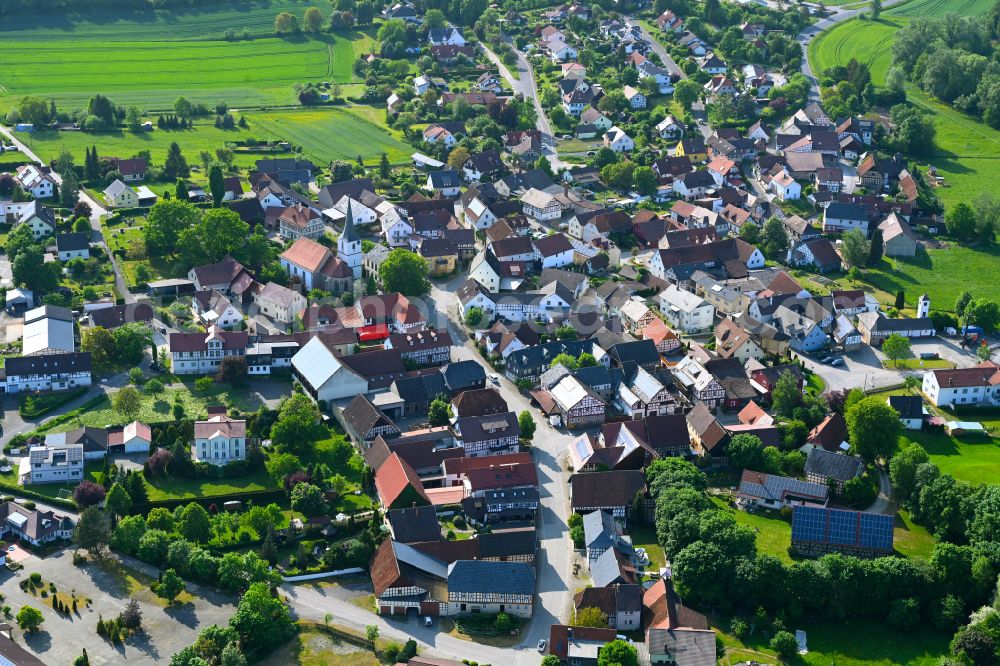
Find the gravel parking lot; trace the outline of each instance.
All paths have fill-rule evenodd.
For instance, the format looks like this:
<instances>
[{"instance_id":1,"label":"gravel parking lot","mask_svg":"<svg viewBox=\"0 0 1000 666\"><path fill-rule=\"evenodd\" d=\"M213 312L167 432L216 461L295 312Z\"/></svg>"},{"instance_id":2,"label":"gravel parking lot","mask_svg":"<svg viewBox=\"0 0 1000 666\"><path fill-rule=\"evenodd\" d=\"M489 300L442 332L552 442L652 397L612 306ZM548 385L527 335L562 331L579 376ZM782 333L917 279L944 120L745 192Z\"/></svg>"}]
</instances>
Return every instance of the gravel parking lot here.
<instances>
[{"instance_id":1,"label":"gravel parking lot","mask_svg":"<svg viewBox=\"0 0 1000 666\"><path fill-rule=\"evenodd\" d=\"M81 568L72 565L72 550L65 550L43 559L31 558L25 562L25 568L15 573L0 571L0 583L13 614L26 604L43 612L44 622L40 631L32 635L23 635L16 630L16 640L48 664L70 664L85 646L92 665L117 664L127 661L136 664L166 663L175 652L194 642L200 629L212 624L225 625L235 610L235 598L203 590L192 600L166 609L164 601L155 596L135 573L109 565L89 564ZM116 617L133 595L141 604L145 633L129 640L125 645L114 646L95 634L98 616L108 619ZM92 602L89 608L80 607L78 613L72 617L59 615L41 598L22 591L17 583L35 572L40 573L45 583L54 582L58 591L87 596ZM73 640L59 640L72 632Z\"/></svg>"}]
</instances>

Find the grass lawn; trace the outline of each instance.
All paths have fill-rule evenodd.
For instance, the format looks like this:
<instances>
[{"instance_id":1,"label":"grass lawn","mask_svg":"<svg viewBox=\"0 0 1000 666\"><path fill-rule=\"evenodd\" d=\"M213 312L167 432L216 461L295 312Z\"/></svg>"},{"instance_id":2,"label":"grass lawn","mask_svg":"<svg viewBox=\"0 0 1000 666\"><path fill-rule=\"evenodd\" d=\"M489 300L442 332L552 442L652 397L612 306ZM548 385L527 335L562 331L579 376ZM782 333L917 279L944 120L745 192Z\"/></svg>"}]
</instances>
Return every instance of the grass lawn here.
<instances>
[{"instance_id":1,"label":"grass lawn","mask_svg":"<svg viewBox=\"0 0 1000 666\"><path fill-rule=\"evenodd\" d=\"M290 641L260 662L260 666L379 666L380 662L374 653L351 642L347 642L316 623L299 622L300 630Z\"/></svg>"},{"instance_id":2,"label":"grass lawn","mask_svg":"<svg viewBox=\"0 0 1000 666\"><path fill-rule=\"evenodd\" d=\"M810 373L808 376L805 390L813 395L820 395L825 390L826 385L823 379L816 373Z\"/></svg>"},{"instance_id":3,"label":"grass lawn","mask_svg":"<svg viewBox=\"0 0 1000 666\"><path fill-rule=\"evenodd\" d=\"M72 500L72 493L78 483L69 483L33 484L28 486L30 490L49 498ZM0 488L5 487L15 491L24 488L18 484L18 469L15 465L14 470L0 475ZM84 480L96 481L96 475L102 471L103 465L102 461L86 461L84 469Z\"/></svg>"},{"instance_id":4,"label":"grass lawn","mask_svg":"<svg viewBox=\"0 0 1000 666\"><path fill-rule=\"evenodd\" d=\"M953 244L945 248L923 251L913 258L882 259L877 266L863 270L861 281L874 288L875 297L884 305L893 305L897 290L904 289L907 308L915 308L917 299L924 292L930 295L933 310L952 311L957 297L962 290L968 290L974 298L995 297L995 286L987 279L970 279L970 276L991 276L1000 264L1000 245L992 243L983 247L971 248ZM842 277L832 278L835 284L824 288L845 289L857 288L856 284Z\"/></svg>"},{"instance_id":5,"label":"grass lawn","mask_svg":"<svg viewBox=\"0 0 1000 666\"><path fill-rule=\"evenodd\" d=\"M629 530L629 534L632 540L633 546L637 548L641 547L645 549L650 561L647 567L647 571L658 571L665 566L666 562L664 552L657 540L655 527L646 525L639 527L635 527Z\"/></svg>"},{"instance_id":6,"label":"grass lawn","mask_svg":"<svg viewBox=\"0 0 1000 666\"><path fill-rule=\"evenodd\" d=\"M282 139L303 147L305 157L313 159L317 164L326 164L334 160L355 160L358 154L371 163L376 163L384 151L392 164L407 164L414 149L402 141L400 134L391 132L384 126L384 112L380 109L373 113L373 107L355 106L276 111L248 114L247 119L254 135L268 139Z\"/></svg>"},{"instance_id":7,"label":"grass lawn","mask_svg":"<svg viewBox=\"0 0 1000 666\"><path fill-rule=\"evenodd\" d=\"M927 559L931 556L936 542L933 536L922 526L915 524L907 511L901 509L895 518L894 537L894 545L896 552L906 557L918 557Z\"/></svg>"},{"instance_id":8,"label":"grass lawn","mask_svg":"<svg viewBox=\"0 0 1000 666\"><path fill-rule=\"evenodd\" d=\"M265 490L275 486L265 470L261 469L249 475L232 478L214 479L198 479L174 478L156 479L152 482L146 480L146 485L149 499L154 501L158 500L181 499L217 496L247 491Z\"/></svg>"},{"instance_id":9,"label":"grass lawn","mask_svg":"<svg viewBox=\"0 0 1000 666\"><path fill-rule=\"evenodd\" d=\"M733 515L738 524L744 525L755 531L758 552L772 555L787 563L793 561L787 550L791 544L791 523L781 518L777 511L762 510L756 513L750 513L738 510L728 505L723 499L713 496L711 499L718 509Z\"/></svg>"},{"instance_id":10,"label":"grass lawn","mask_svg":"<svg viewBox=\"0 0 1000 666\"><path fill-rule=\"evenodd\" d=\"M8 17L0 31L0 59L11 64L0 78L0 92L7 95L0 106L12 106L22 94L39 94L69 108L82 108L94 93L106 94L119 104L133 103L149 111L170 109L178 95L211 104L224 100L239 108L295 103L292 83L306 81L335 81L346 84L354 79L353 62L358 54L372 50L375 28L332 35L277 38L272 30L275 15L286 10L300 17L310 3L303 0L278 0L257 5L206 4L195 9L147 10L103 10ZM248 39L225 39L227 29L242 35L245 27Z\"/></svg>"},{"instance_id":11,"label":"grass lawn","mask_svg":"<svg viewBox=\"0 0 1000 666\"><path fill-rule=\"evenodd\" d=\"M203 182L207 178L200 170L199 153L203 151L213 152L228 143L254 138L259 143L287 141L304 149L304 156L322 165L340 159L354 161L359 154L373 165L385 151L393 164L405 164L414 150L402 140L400 134L387 129L384 124L384 111L371 107L359 105L244 113L250 127L225 130L214 127L214 118L198 118L190 130L164 130L135 134L125 131L91 133L43 131L18 136L45 161L55 159L65 148L82 164L85 150L94 144L100 154L126 157L148 149L155 164L163 164L169 144L176 141L192 167L199 170L192 173L192 181ZM250 169L258 159L275 155L262 150L248 151L235 151L234 165L241 169ZM146 183L157 193L173 188L171 184Z\"/></svg>"},{"instance_id":12,"label":"grass lawn","mask_svg":"<svg viewBox=\"0 0 1000 666\"><path fill-rule=\"evenodd\" d=\"M973 483L994 483L1000 475L1000 440L984 436L967 436L960 439L941 433L906 431L900 441L915 442L923 446L930 456L932 462L938 466L942 472ZM972 418L967 413L964 418Z\"/></svg>"},{"instance_id":13,"label":"grass lawn","mask_svg":"<svg viewBox=\"0 0 1000 666\"><path fill-rule=\"evenodd\" d=\"M260 399L250 387L234 389L227 384L218 384L205 395L194 393L192 380L188 382L171 384L159 395L149 395L142 391L142 406L137 420L147 423L156 423L174 420L172 406L178 396L188 418L199 418L207 416L207 406L212 405L227 404L243 411L254 411L261 405ZM109 399L105 397L87 410L67 420L44 426L37 433L67 431L80 426L100 427L123 424L126 420L113 409Z\"/></svg>"},{"instance_id":14,"label":"grass lawn","mask_svg":"<svg viewBox=\"0 0 1000 666\"><path fill-rule=\"evenodd\" d=\"M791 622L788 630L806 630L809 652L785 663L807 666L828 666L833 663L839 666L932 666L937 664L939 657L947 654L950 637L931 630L909 633L899 633L880 623L855 622L851 623L797 623ZM763 635L755 633L746 645L728 633L729 620L711 617L710 625L721 637L726 647L726 655L718 662L725 666L731 666L744 660L755 659L764 663L779 663L777 657L767 646L767 641Z\"/></svg>"},{"instance_id":15,"label":"grass lawn","mask_svg":"<svg viewBox=\"0 0 1000 666\"><path fill-rule=\"evenodd\" d=\"M328 438L317 442L312 455L299 457L304 464L317 463L326 463L334 472L343 475L349 483L348 489L345 493L331 509L331 515L341 512L352 514L369 510L374 506L372 498L363 492L356 494L361 487L363 465L359 455L351 448L353 458L345 464L343 457L339 454L344 435L333 434Z\"/></svg>"},{"instance_id":16,"label":"grass lawn","mask_svg":"<svg viewBox=\"0 0 1000 666\"><path fill-rule=\"evenodd\" d=\"M955 367L955 363L942 359L930 359L908 358L895 361L891 361L887 360L883 362L883 367L891 369L929 370L934 369L950 369Z\"/></svg>"}]
</instances>

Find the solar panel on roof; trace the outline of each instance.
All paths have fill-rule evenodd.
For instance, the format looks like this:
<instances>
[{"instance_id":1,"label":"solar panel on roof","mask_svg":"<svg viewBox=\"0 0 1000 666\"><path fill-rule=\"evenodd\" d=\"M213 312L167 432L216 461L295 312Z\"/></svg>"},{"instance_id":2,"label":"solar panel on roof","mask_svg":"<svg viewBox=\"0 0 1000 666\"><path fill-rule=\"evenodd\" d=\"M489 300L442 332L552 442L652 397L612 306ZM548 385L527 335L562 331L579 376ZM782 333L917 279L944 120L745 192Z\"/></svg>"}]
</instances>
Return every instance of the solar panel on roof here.
<instances>
[{"instance_id":1,"label":"solar panel on roof","mask_svg":"<svg viewBox=\"0 0 1000 666\"><path fill-rule=\"evenodd\" d=\"M792 526L792 541L797 541L869 548L887 551L891 551L893 547L893 517L887 515L809 506L798 506L793 509Z\"/></svg>"}]
</instances>

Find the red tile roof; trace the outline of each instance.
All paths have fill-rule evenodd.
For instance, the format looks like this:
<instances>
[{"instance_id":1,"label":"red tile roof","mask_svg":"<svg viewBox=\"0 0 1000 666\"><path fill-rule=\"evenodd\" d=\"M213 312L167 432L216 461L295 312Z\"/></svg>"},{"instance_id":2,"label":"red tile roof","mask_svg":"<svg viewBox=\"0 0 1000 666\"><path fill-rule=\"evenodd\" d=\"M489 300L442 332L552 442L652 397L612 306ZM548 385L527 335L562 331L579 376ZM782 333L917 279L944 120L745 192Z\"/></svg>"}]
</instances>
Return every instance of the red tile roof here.
<instances>
[{"instance_id":1,"label":"red tile roof","mask_svg":"<svg viewBox=\"0 0 1000 666\"><path fill-rule=\"evenodd\" d=\"M411 467L397 455L394 451L379 468L375 476L375 486L383 507L390 508L408 486L413 487L422 498L430 504L430 501L419 478Z\"/></svg>"}]
</instances>

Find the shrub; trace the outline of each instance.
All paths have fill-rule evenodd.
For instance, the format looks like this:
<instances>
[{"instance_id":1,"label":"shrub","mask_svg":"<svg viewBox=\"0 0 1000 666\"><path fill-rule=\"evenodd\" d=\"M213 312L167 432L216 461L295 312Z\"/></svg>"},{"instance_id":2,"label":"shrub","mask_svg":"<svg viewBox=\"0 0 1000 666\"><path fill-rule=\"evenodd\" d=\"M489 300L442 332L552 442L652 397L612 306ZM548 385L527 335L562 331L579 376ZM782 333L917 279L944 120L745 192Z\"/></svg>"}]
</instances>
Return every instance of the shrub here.
<instances>
[{"instance_id":1,"label":"shrub","mask_svg":"<svg viewBox=\"0 0 1000 666\"><path fill-rule=\"evenodd\" d=\"M400 663L406 663L416 655L417 651L417 645L415 639L409 639L396 657Z\"/></svg>"},{"instance_id":2,"label":"shrub","mask_svg":"<svg viewBox=\"0 0 1000 666\"><path fill-rule=\"evenodd\" d=\"M749 625L741 617L733 617L730 624L731 633L739 639L740 641L745 643L749 635Z\"/></svg>"},{"instance_id":3,"label":"shrub","mask_svg":"<svg viewBox=\"0 0 1000 666\"><path fill-rule=\"evenodd\" d=\"M29 579L33 587L37 587L37 586L41 585L41 581L42 579L41 574L37 572L30 573Z\"/></svg>"},{"instance_id":4,"label":"shrub","mask_svg":"<svg viewBox=\"0 0 1000 666\"><path fill-rule=\"evenodd\" d=\"M385 647L383 651L383 658L385 663L392 664L398 663L398 656L401 649L398 644L392 643Z\"/></svg>"},{"instance_id":5,"label":"shrub","mask_svg":"<svg viewBox=\"0 0 1000 666\"><path fill-rule=\"evenodd\" d=\"M775 651L778 655L784 659L790 659L796 655L798 650L798 643L794 635L786 631L778 631L772 638L769 644L770 648Z\"/></svg>"}]
</instances>

